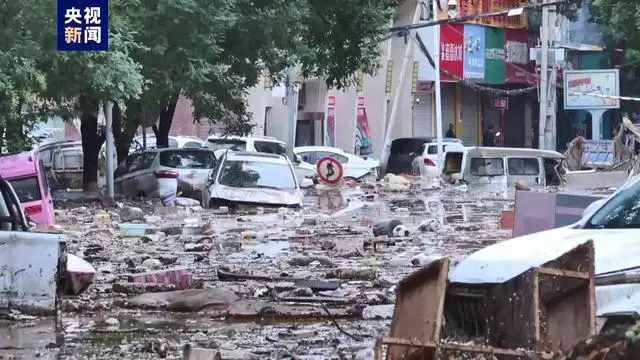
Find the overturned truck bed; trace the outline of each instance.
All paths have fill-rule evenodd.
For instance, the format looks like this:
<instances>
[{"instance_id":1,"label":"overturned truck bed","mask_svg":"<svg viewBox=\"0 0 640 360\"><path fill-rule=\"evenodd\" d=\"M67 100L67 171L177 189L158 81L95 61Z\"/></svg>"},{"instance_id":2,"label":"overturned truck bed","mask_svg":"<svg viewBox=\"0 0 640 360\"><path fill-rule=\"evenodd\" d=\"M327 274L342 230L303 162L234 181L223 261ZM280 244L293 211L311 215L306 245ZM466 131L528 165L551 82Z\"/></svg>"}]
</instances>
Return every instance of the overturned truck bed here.
<instances>
[{"instance_id":1,"label":"overturned truck bed","mask_svg":"<svg viewBox=\"0 0 640 360\"><path fill-rule=\"evenodd\" d=\"M448 259L442 259L428 265L404 279L399 283L390 336L378 340L376 348L376 359L383 359L385 351L387 360L404 359L448 359L452 356L466 354L465 358L471 358L475 355L489 355L499 359L533 359L550 358L552 354L570 349L576 342L595 334L596 325L595 306L594 249L592 241L588 241L542 266L533 268L501 284L491 284L484 286L451 284L447 282L450 263Z\"/></svg>"}]
</instances>

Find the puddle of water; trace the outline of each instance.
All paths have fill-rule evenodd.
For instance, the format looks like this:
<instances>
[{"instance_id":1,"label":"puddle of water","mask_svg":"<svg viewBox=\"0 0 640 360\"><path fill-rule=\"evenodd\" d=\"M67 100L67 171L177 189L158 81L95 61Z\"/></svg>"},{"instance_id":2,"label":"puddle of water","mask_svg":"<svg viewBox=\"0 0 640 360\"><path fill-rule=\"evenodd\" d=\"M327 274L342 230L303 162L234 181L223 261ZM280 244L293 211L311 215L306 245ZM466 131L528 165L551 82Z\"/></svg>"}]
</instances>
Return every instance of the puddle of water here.
<instances>
[{"instance_id":1,"label":"puddle of water","mask_svg":"<svg viewBox=\"0 0 640 360\"><path fill-rule=\"evenodd\" d=\"M266 257L274 257L279 255L285 251L291 248L291 242L289 241L275 240L277 241L259 242L250 242L248 241L243 243L242 248L245 252L254 252L262 255Z\"/></svg>"}]
</instances>

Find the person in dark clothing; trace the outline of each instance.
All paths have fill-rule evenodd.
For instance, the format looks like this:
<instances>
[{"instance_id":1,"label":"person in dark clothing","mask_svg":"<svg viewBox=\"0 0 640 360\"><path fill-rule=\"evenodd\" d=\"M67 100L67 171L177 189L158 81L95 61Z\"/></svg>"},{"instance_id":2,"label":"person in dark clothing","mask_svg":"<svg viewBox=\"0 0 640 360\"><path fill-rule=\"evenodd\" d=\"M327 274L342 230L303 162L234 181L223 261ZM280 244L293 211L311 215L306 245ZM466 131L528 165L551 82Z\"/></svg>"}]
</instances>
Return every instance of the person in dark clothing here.
<instances>
[{"instance_id":1,"label":"person in dark clothing","mask_svg":"<svg viewBox=\"0 0 640 360\"><path fill-rule=\"evenodd\" d=\"M491 123L487 128L483 135L483 139L482 146L489 147L494 147L496 139L495 134L494 127Z\"/></svg>"},{"instance_id":2,"label":"person in dark clothing","mask_svg":"<svg viewBox=\"0 0 640 360\"><path fill-rule=\"evenodd\" d=\"M455 129L454 131L454 126L451 122L449 125L448 131L446 133L445 137L448 138L456 138Z\"/></svg>"}]
</instances>

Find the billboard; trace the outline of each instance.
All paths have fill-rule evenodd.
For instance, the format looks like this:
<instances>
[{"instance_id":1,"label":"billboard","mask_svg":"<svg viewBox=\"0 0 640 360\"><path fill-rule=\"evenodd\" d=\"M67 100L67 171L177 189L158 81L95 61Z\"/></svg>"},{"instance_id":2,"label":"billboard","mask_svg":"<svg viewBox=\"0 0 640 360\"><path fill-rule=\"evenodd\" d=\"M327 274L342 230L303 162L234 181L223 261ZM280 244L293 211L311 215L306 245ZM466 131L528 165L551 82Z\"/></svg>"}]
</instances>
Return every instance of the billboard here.
<instances>
[{"instance_id":1,"label":"billboard","mask_svg":"<svg viewBox=\"0 0 640 360\"><path fill-rule=\"evenodd\" d=\"M481 83L484 82L485 76L485 58L486 54L485 47L485 27L478 25L466 24L464 27L464 66L463 70L464 74L464 79Z\"/></svg>"},{"instance_id":2,"label":"billboard","mask_svg":"<svg viewBox=\"0 0 640 360\"><path fill-rule=\"evenodd\" d=\"M610 96L618 97L620 95L619 78L619 69L602 69L600 70L568 70L564 72L564 106L565 110L578 109L592 110L599 109L616 109L620 107L620 100L616 98L607 97Z\"/></svg>"},{"instance_id":3,"label":"billboard","mask_svg":"<svg viewBox=\"0 0 640 360\"><path fill-rule=\"evenodd\" d=\"M445 73L441 73L441 80L457 80L463 77L463 55L464 33L464 24L444 24L440 26L440 69ZM445 75L447 72L453 75L453 77Z\"/></svg>"}]
</instances>

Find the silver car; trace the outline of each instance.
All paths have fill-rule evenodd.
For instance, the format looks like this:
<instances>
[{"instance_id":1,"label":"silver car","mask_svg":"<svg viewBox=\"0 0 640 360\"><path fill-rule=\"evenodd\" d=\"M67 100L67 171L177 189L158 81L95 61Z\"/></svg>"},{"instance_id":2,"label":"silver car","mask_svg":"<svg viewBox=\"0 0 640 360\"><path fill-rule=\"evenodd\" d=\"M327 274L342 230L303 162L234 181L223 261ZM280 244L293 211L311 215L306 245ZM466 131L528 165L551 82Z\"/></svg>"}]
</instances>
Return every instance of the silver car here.
<instances>
[{"instance_id":1,"label":"silver car","mask_svg":"<svg viewBox=\"0 0 640 360\"><path fill-rule=\"evenodd\" d=\"M180 196L189 197L200 200L205 190L207 177L216 164L215 157L213 151L206 149L186 148L182 149L170 148L148 149L135 152L127 158L126 164L118 168L114 176L115 180L116 190L128 197L149 196L158 197L159 184L158 180L164 178L176 178L178 183L177 190Z\"/></svg>"}]
</instances>

